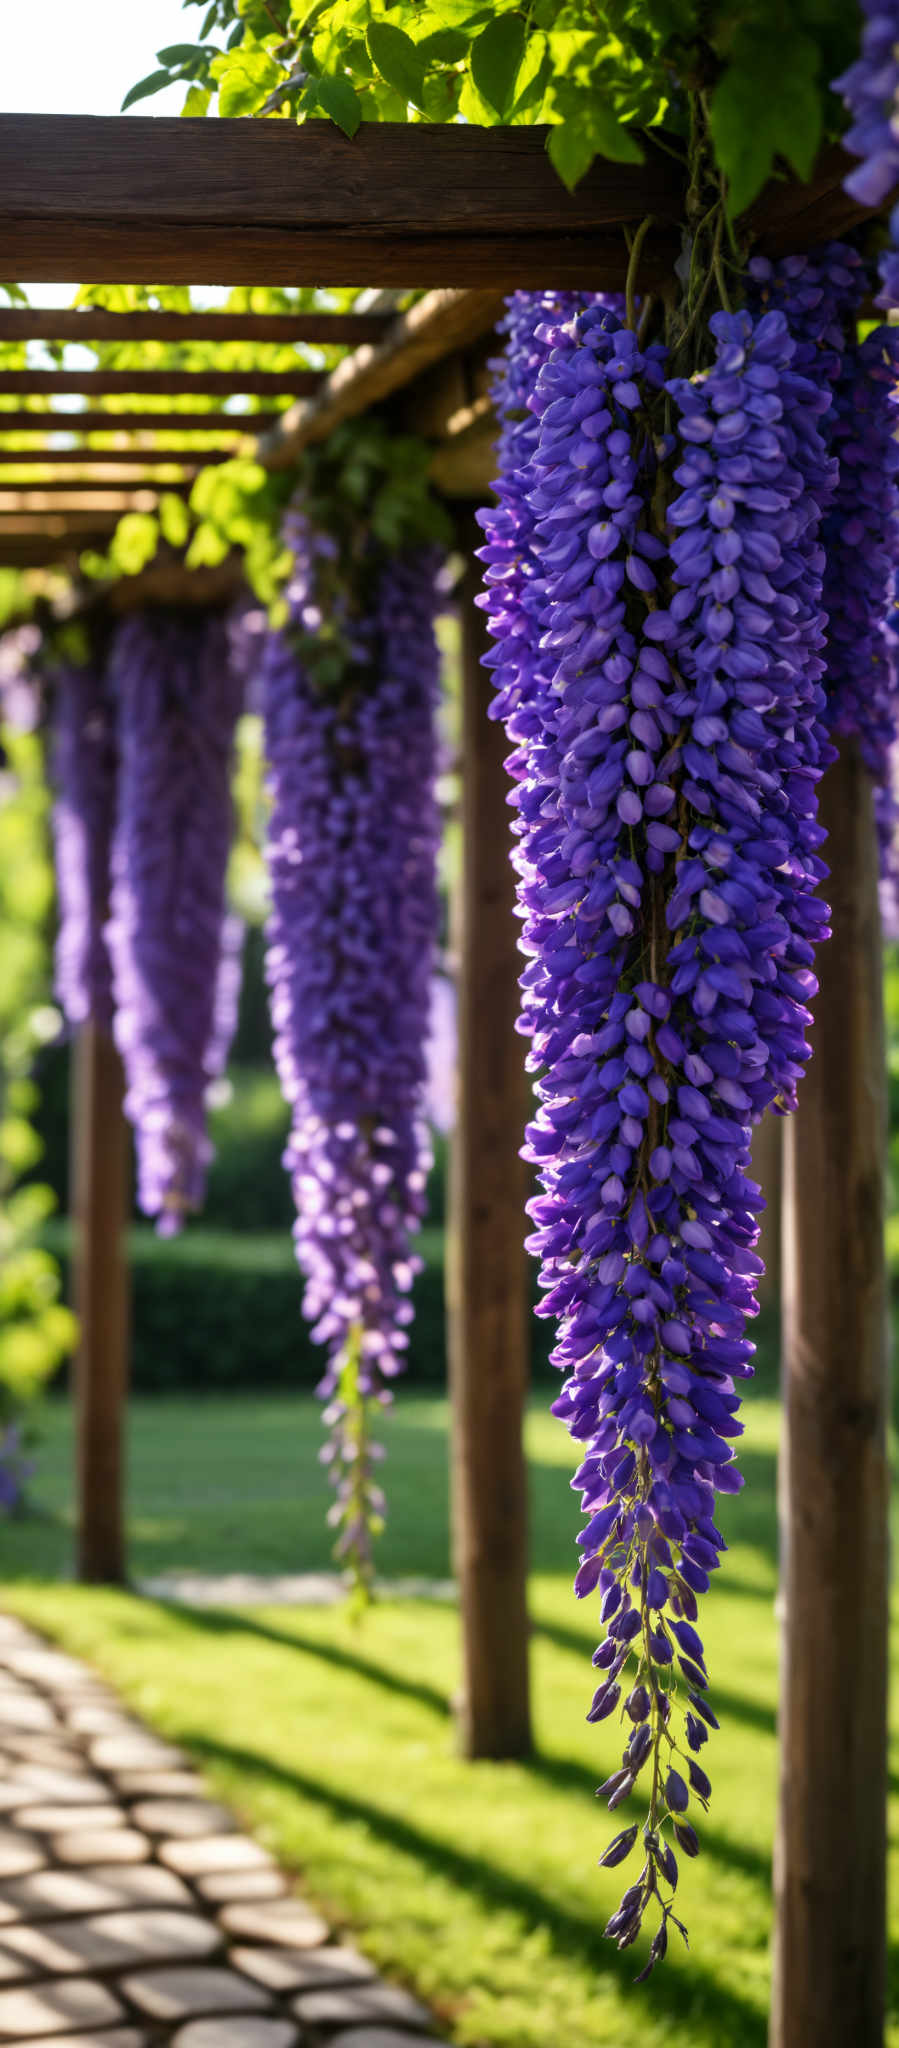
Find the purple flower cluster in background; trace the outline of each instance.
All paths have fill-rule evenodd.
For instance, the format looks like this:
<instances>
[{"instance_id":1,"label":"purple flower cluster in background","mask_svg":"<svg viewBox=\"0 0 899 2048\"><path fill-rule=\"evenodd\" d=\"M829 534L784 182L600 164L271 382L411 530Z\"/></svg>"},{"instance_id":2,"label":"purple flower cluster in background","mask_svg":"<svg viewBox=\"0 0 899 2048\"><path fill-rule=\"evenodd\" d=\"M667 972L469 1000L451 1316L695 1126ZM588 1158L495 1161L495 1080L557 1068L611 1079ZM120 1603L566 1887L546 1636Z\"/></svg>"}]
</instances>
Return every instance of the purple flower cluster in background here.
<instances>
[{"instance_id":1,"label":"purple flower cluster in background","mask_svg":"<svg viewBox=\"0 0 899 2048\"><path fill-rule=\"evenodd\" d=\"M627 1736L621 1763L602 1789L616 1810L643 1775L648 1785L642 1868L606 1931L627 1947L653 1900L661 1914L647 1969L664 1953L677 1871L674 1842L689 1856L699 1847L689 1805L706 1805L711 1786L697 1758L714 1721L696 1607L724 1544L714 1520L715 1493L736 1491L737 1383L753 1370L744 1319L754 1312L758 1191L748 1174L751 1125L774 1100L790 1104L806 1057L813 942L825 934L814 785L829 752L823 717L820 522L836 480L819 427L829 396L802 374L782 314L715 316L715 364L701 381L668 381L664 349L643 348L610 310L594 304L559 333L547 328L545 300L517 296L501 405L545 361L530 400L540 424L522 468L516 419L506 419L499 512L484 515L493 665L515 750L519 893L524 922L523 1020L542 1103L527 1138L544 1190L530 1203L546 1313L560 1318L554 1360L568 1375L556 1408L583 1449L580 1596L598 1590L606 1635L594 1657L598 1680L588 1719L623 1715ZM617 1834L602 1861L619 1864L637 1841L636 1821ZM663 391L677 432L656 429ZM673 1711L680 1682L687 1694L683 1724Z\"/></svg>"},{"instance_id":2,"label":"purple flower cluster in background","mask_svg":"<svg viewBox=\"0 0 899 2048\"><path fill-rule=\"evenodd\" d=\"M232 822L229 768L242 688L228 657L225 625L219 615L163 610L130 615L117 628L108 668L117 717L119 792L111 860L111 913L106 931L113 967L116 1041L122 1054L127 1082L126 1109L136 1131L139 1202L164 1235L178 1231L186 1213L201 1203L210 1151L204 1101L209 1082L221 1072L236 1009L233 962L222 967L223 936L228 934L225 881Z\"/></svg>"},{"instance_id":3,"label":"purple flower cluster in background","mask_svg":"<svg viewBox=\"0 0 899 2048\"><path fill-rule=\"evenodd\" d=\"M334 689L320 686L304 663L302 641L320 632L319 577L334 564L334 545L294 513L289 528L295 568L288 588L291 628L268 639L262 668L268 784L273 806L266 850L272 893L267 955L276 1065L292 1119L286 1159L298 1212L294 1232L298 1260L306 1278L304 1309L329 1356L321 1386L330 1438L323 1454L337 1492L330 1520L339 1530L337 1550L363 1584L371 1574L370 1541L385 1506L372 1466L382 1453L368 1435L369 1406L390 1401L390 1383L403 1366L412 1312L409 1294L419 1262L409 1246L424 1211L429 1145L423 1114L425 1059L437 918L435 870L438 820L434 791L439 559L431 549L396 555L381 566L369 617L337 605L344 664Z\"/></svg>"},{"instance_id":4,"label":"purple flower cluster in background","mask_svg":"<svg viewBox=\"0 0 899 2048\"><path fill-rule=\"evenodd\" d=\"M78 667L66 663L57 674L55 688L53 773L56 792L53 819L58 908L58 930L55 955L56 992L68 1025L75 1027L89 1021L108 1032L112 1027L113 1006L111 968L105 932L110 896L110 857L116 799L117 759L114 710L107 677L100 661Z\"/></svg>"},{"instance_id":5,"label":"purple flower cluster in background","mask_svg":"<svg viewBox=\"0 0 899 2048\"><path fill-rule=\"evenodd\" d=\"M5 631L0 640L0 723L6 723L16 730L26 732L35 730L40 723L44 680L42 670L43 638L40 627L32 621Z\"/></svg>"},{"instance_id":6,"label":"purple flower cluster in background","mask_svg":"<svg viewBox=\"0 0 899 2048\"><path fill-rule=\"evenodd\" d=\"M864 24L860 57L841 78L834 81L834 90L842 94L851 117L851 125L843 138L844 147L862 161L844 180L846 190L864 206L878 209L899 185L899 0L861 0ZM899 304L899 203L892 210L889 221L891 246L881 257L879 266L882 288L878 303L886 309Z\"/></svg>"}]
</instances>

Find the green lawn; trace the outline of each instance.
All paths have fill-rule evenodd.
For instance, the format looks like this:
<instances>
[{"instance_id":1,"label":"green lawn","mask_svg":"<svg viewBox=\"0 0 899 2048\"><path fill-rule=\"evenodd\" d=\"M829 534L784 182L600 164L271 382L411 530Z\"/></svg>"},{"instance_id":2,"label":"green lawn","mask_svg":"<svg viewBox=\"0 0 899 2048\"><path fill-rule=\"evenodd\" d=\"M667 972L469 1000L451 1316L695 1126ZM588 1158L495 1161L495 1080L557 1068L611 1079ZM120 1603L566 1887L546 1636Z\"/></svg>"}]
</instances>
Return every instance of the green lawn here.
<instances>
[{"instance_id":1,"label":"green lawn","mask_svg":"<svg viewBox=\"0 0 899 2048\"><path fill-rule=\"evenodd\" d=\"M48 1582L69 1561L68 1420L64 1407L51 1408L37 1492L44 1514L7 1529L8 1605L108 1674L149 1720L193 1751L214 1786L297 1874L298 1882L391 1973L429 1999L458 2043L531 2048L763 2048L766 2035L777 1667L774 1611L776 1408L769 1381L749 1397L745 1494L722 1508L733 1546L707 1604L707 1638L723 1732L712 1740L713 1808L699 1861L684 1872L681 1895L693 1943L645 1988L633 1989L634 1960L603 1943L599 1930L617 1898L621 1873L598 1872L595 1860L616 1825L594 1801L594 1788L617 1760L614 1729L586 1727L594 1624L569 1590L576 1508L567 1486L571 1447L541 1398L529 1417L535 1571L532 1588L537 1756L529 1766L464 1765L454 1756L451 1700L459 1676L455 1610L435 1603L383 1601L356 1627L341 1610L183 1611L132 1596ZM305 1400L135 1401L132 1416L133 1569L138 1574L170 1569L301 1569L328 1563L315 1405ZM445 1404L403 1395L389 1424L391 1519L380 1560L385 1573L447 1573Z\"/></svg>"}]
</instances>

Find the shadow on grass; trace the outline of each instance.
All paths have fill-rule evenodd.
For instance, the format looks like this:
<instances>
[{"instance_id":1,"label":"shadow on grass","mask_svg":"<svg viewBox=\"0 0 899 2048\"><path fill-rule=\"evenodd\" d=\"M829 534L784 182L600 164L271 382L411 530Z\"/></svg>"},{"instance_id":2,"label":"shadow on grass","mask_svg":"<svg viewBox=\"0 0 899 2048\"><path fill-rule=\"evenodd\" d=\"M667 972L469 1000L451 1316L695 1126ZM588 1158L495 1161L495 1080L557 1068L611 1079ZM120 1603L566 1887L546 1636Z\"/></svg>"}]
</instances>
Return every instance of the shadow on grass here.
<instances>
[{"instance_id":1,"label":"shadow on grass","mask_svg":"<svg viewBox=\"0 0 899 2048\"><path fill-rule=\"evenodd\" d=\"M203 1761L224 1765L326 1808L336 1822L361 1823L371 1834L400 1853L414 1858L492 1910L505 1909L519 1914L530 1928L540 1927L549 1934L557 1951L601 1974L625 1980L633 1974L633 1961L619 1962L605 1941L595 1920L552 1902L535 1886L449 1844L437 1841L408 1821L354 1795L325 1786L316 1779L256 1751L220 1743L208 1735L185 1729L182 1738ZM669 1973L658 1985L657 2001L681 2022L691 2022L691 2041L715 2044L740 2041L741 2048L764 2048L767 2032L766 2018L747 2000L694 1962L686 1976ZM766 1859L758 1857L759 1875L769 1875ZM726 1852L731 1866L737 1860L730 1843Z\"/></svg>"}]
</instances>

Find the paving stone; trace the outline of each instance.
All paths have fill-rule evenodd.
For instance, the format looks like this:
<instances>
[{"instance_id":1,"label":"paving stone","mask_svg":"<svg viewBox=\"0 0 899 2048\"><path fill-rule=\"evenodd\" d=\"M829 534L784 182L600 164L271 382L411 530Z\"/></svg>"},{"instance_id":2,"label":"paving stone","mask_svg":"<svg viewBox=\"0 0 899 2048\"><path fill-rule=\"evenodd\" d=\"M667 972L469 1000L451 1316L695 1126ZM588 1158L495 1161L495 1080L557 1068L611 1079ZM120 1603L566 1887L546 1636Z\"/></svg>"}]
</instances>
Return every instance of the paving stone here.
<instances>
[{"instance_id":1,"label":"paving stone","mask_svg":"<svg viewBox=\"0 0 899 2048\"><path fill-rule=\"evenodd\" d=\"M132 1801L138 1798L187 1799L196 1800L204 1791L196 1773L190 1770L133 1770L111 1771L119 1797Z\"/></svg>"},{"instance_id":2,"label":"paving stone","mask_svg":"<svg viewBox=\"0 0 899 2048\"><path fill-rule=\"evenodd\" d=\"M275 1867L267 1868L260 1867L241 1871L216 1871L206 1874L198 1874L193 1878L197 1889L205 1900L215 1905L285 1896L289 1889L287 1880Z\"/></svg>"},{"instance_id":3,"label":"paving stone","mask_svg":"<svg viewBox=\"0 0 899 2048\"><path fill-rule=\"evenodd\" d=\"M375 1982L371 1986L324 1989L303 1992L292 2001L292 2010L305 2025L318 2028L348 2027L367 2021L386 2021L406 2028L415 2027L421 2031L431 2027L431 2015L417 2000L400 1988Z\"/></svg>"},{"instance_id":4,"label":"paving stone","mask_svg":"<svg viewBox=\"0 0 899 2048\"><path fill-rule=\"evenodd\" d=\"M312 1950L235 1947L230 1952L230 1959L235 1966L276 1994L329 1990L343 1986L356 1986L373 1981L376 1976L374 1966L356 1951L336 1945L328 1945Z\"/></svg>"},{"instance_id":5,"label":"paving stone","mask_svg":"<svg viewBox=\"0 0 899 2048\"><path fill-rule=\"evenodd\" d=\"M169 2023L221 2012L238 2013L242 2011L270 2010L270 2002L261 1987L225 1968L172 1968L149 1971L123 1979L121 1989L136 2007L152 2019Z\"/></svg>"},{"instance_id":6,"label":"paving stone","mask_svg":"<svg viewBox=\"0 0 899 2048\"><path fill-rule=\"evenodd\" d=\"M0 1690L0 1740L6 1741L7 1728L55 1731L59 1724L50 1704L39 1695L16 1689Z\"/></svg>"},{"instance_id":7,"label":"paving stone","mask_svg":"<svg viewBox=\"0 0 899 2048\"><path fill-rule=\"evenodd\" d=\"M145 2048L146 2036L130 2028L115 2028L111 2030L104 2029L85 2033L45 2036L41 2038L40 2048Z\"/></svg>"},{"instance_id":8,"label":"paving stone","mask_svg":"<svg viewBox=\"0 0 899 2048\"><path fill-rule=\"evenodd\" d=\"M375 2025L356 2027L332 2036L329 2042L329 2048L435 2048L434 2036L430 2034L414 2033L389 2026Z\"/></svg>"},{"instance_id":9,"label":"paving stone","mask_svg":"<svg viewBox=\"0 0 899 2048\"><path fill-rule=\"evenodd\" d=\"M62 1731L52 1732L14 1729L5 1725L0 1728L0 1753L15 1762L16 1768L19 1761L42 1764L68 1772L85 1769L78 1749L61 1739Z\"/></svg>"},{"instance_id":10,"label":"paving stone","mask_svg":"<svg viewBox=\"0 0 899 2048\"><path fill-rule=\"evenodd\" d=\"M207 1957L221 1944L217 1929L209 1921L191 1912L144 1907L3 1930L0 1955L19 1957L23 1974L54 1975L87 1970L132 1969L154 1962L183 1963Z\"/></svg>"},{"instance_id":11,"label":"paving stone","mask_svg":"<svg viewBox=\"0 0 899 2048\"><path fill-rule=\"evenodd\" d=\"M94 1767L102 1771L171 1769L183 1767L187 1761L182 1750L137 1730L130 1732L100 1734L88 1744L89 1752Z\"/></svg>"},{"instance_id":12,"label":"paving stone","mask_svg":"<svg viewBox=\"0 0 899 2048\"><path fill-rule=\"evenodd\" d=\"M39 1647L41 1639L24 1623L17 1617L4 1613L0 1619L0 1654L5 1654L7 1647L23 1643Z\"/></svg>"},{"instance_id":13,"label":"paving stone","mask_svg":"<svg viewBox=\"0 0 899 2048\"><path fill-rule=\"evenodd\" d=\"M263 1848L248 1837L235 1833L230 1835L215 1834L195 1839L169 1840L158 1845L157 1853L161 1861L188 1877L200 1874L240 1870L270 1870L274 1868L271 1858Z\"/></svg>"},{"instance_id":14,"label":"paving stone","mask_svg":"<svg viewBox=\"0 0 899 2048\"><path fill-rule=\"evenodd\" d=\"M327 1942L329 1930L325 1921L300 1901L288 1898L264 1903L236 1903L224 1906L219 1915L221 1924L229 1934L243 1940L300 1949L317 1947Z\"/></svg>"},{"instance_id":15,"label":"paving stone","mask_svg":"<svg viewBox=\"0 0 899 2048\"><path fill-rule=\"evenodd\" d=\"M34 1798L34 1789L30 1788L23 1792L23 1788L11 1782L0 1782L0 1813L10 1813L23 1804L23 1799Z\"/></svg>"},{"instance_id":16,"label":"paving stone","mask_svg":"<svg viewBox=\"0 0 899 2048\"><path fill-rule=\"evenodd\" d=\"M50 1839L50 1851L55 1860L70 1865L103 1865L111 1863L140 1863L147 1860L151 1853L150 1844L142 1834L130 1828L87 1828L61 1833Z\"/></svg>"},{"instance_id":17,"label":"paving stone","mask_svg":"<svg viewBox=\"0 0 899 2048\"><path fill-rule=\"evenodd\" d=\"M0 1827L0 1881L26 1874L43 1866L47 1860L44 1853L33 1840L7 1827Z\"/></svg>"},{"instance_id":18,"label":"paving stone","mask_svg":"<svg viewBox=\"0 0 899 2048\"><path fill-rule=\"evenodd\" d=\"M126 2017L122 2004L107 1987L83 1978L74 1978L67 1981L24 1987L11 1991L0 1991L0 2040L22 2048L22 2043L41 2036L78 2033L113 2025Z\"/></svg>"},{"instance_id":19,"label":"paving stone","mask_svg":"<svg viewBox=\"0 0 899 2048\"><path fill-rule=\"evenodd\" d=\"M19 1763L10 1775L10 1781L22 1790L21 1803L52 1802L69 1805L106 1804L109 1800L108 1788L85 1769L79 1770L73 1758L71 1769L65 1771L37 1763Z\"/></svg>"},{"instance_id":20,"label":"paving stone","mask_svg":"<svg viewBox=\"0 0 899 2048\"><path fill-rule=\"evenodd\" d=\"M35 1804L19 1807L16 1811L16 1825L37 1833L55 1834L66 1833L83 1828L102 1832L123 1827L127 1821L124 1809L116 1806L79 1806Z\"/></svg>"},{"instance_id":21,"label":"paving stone","mask_svg":"<svg viewBox=\"0 0 899 2048\"><path fill-rule=\"evenodd\" d=\"M30 1642L4 1647L4 1664L18 1677L29 1679L39 1686L66 1689L72 1686L82 1689L92 1679L85 1666L62 1653L43 1647L36 1647Z\"/></svg>"},{"instance_id":22,"label":"paving stone","mask_svg":"<svg viewBox=\"0 0 899 2048\"><path fill-rule=\"evenodd\" d=\"M154 1865L121 1866L120 1868L42 1870L0 1885L0 1911L6 1924L17 1921L30 1922L57 1918L74 1913L96 1913L140 1904L189 1906L193 1904L190 1892L175 1875Z\"/></svg>"},{"instance_id":23,"label":"paving stone","mask_svg":"<svg viewBox=\"0 0 899 2048\"><path fill-rule=\"evenodd\" d=\"M152 1834L169 1838L193 1838L228 1832L236 1826L228 1809L217 1803L203 1799L167 1800L146 1799L132 1808L132 1817L135 1824Z\"/></svg>"},{"instance_id":24,"label":"paving stone","mask_svg":"<svg viewBox=\"0 0 899 2048\"><path fill-rule=\"evenodd\" d=\"M115 1701L114 1696L110 1695L108 1701L104 1698L80 1700L73 1704L66 1715L67 1726L80 1735L98 1735L108 1734L121 1735L140 1733L138 1724Z\"/></svg>"},{"instance_id":25,"label":"paving stone","mask_svg":"<svg viewBox=\"0 0 899 2048\"><path fill-rule=\"evenodd\" d=\"M172 2048L293 2048L298 2039L297 2027L290 2020L269 2018L259 2015L243 2016L196 2021L179 2030L173 2039Z\"/></svg>"}]
</instances>

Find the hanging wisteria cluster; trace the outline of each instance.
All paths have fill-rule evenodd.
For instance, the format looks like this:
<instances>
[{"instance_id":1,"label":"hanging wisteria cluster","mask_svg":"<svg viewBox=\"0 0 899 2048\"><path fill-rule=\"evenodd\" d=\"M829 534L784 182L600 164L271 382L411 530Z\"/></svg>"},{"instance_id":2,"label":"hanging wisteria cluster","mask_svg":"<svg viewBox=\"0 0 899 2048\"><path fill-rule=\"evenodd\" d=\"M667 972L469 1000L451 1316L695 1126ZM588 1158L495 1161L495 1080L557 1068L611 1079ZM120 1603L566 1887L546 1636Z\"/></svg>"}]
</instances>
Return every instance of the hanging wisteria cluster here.
<instances>
[{"instance_id":1,"label":"hanging wisteria cluster","mask_svg":"<svg viewBox=\"0 0 899 2048\"><path fill-rule=\"evenodd\" d=\"M206 1129L205 1101L208 1085L221 1072L237 1009L236 932L225 908L225 876L231 836L230 768L234 729L241 702L241 684L229 660L225 626L217 615L161 610L130 615L119 625L110 654L108 679L116 707L119 781L111 860L111 913L106 930L113 970L116 1040L123 1058L127 1085L126 1108L136 1132L139 1202L165 1235L178 1230L186 1212L200 1205L211 1148Z\"/></svg>"},{"instance_id":2,"label":"hanging wisteria cluster","mask_svg":"<svg viewBox=\"0 0 899 2048\"><path fill-rule=\"evenodd\" d=\"M899 185L899 5L896 0L860 0L864 24L860 57L841 78L834 81L834 90L843 95L852 123L842 139L845 148L862 161L845 179L846 190L865 207L879 209ZM889 246L879 261L881 288L878 303L886 310L899 304L899 203L889 215Z\"/></svg>"},{"instance_id":3,"label":"hanging wisteria cluster","mask_svg":"<svg viewBox=\"0 0 899 2048\"><path fill-rule=\"evenodd\" d=\"M320 1391L330 1432L323 1454L337 1495L329 1518L338 1531L337 1552L361 1587L371 1580L371 1540L383 1517L384 1500L374 1469L383 1452L370 1433L371 1410L390 1401L390 1383L403 1366L412 1312L409 1293L419 1262L410 1245L423 1213L430 1150L424 1116L425 1056L437 920L435 869L438 823L434 792L439 558L432 548L408 549L367 564L367 610L341 580L338 544L296 512L287 527L295 567L288 588L289 626L268 639L261 668L272 815L266 846L272 897L267 956L277 1068L292 1118L286 1157L296 1204L295 1244L306 1282L304 1309L329 1356Z\"/></svg>"},{"instance_id":4,"label":"hanging wisteria cluster","mask_svg":"<svg viewBox=\"0 0 899 2048\"><path fill-rule=\"evenodd\" d=\"M72 1028L89 1021L109 1032L113 1014L111 969L105 929L109 911L111 845L116 801L117 765L114 708L103 663L96 659L81 665L65 664L56 675L54 773L56 791L53 818L58 905L58 927L55 961L56 992L66 1020Z\"/></svg>"},{"instance_id":5,"label":"hanging wisteria cluster","mask_svg":"<svg viewBox=\"0 0 899 2048\"><path fill-rule=\"evenodd\" d=\"M589 1720L619 1716L627 1733L620 1764L602 1788L613 1811L645 1786L641 1867L606 1930L623 1948L636 1939L649 1907L660 1915L644 1973L664 1954L678 1873L676 1851L698 1852L693 1807L705 1807L712 1789L699 1757L715 1721L697 1610L725 1544L715 1521L715 1494L737 1492L738 1385L753 1369L745 1319L755 1313L758 1190L749 1173L750 1129L768 1107L793 1108L808 1049L815 944L827 933L815 784L834 752L830 734L852 732L883 791L897 715L888 613L890 558L895 559L894 343L883 328L857 345L854 319L869 282L856 251L837 246L778 266L751 263L745 311L713 315L698 372L684 377L661 343L646 345L599 299L577 312L550 295L516 294L494 395L501 418L499 504L482 516L496 705L513 741L524 968L522 1021L540 1102L526 1145L543 1187L530 1204L546 1314L559 1319L554 1361L567 1375L556 1409L582 1448L579 1596L598 1592L604 1632ZM601 1859L616 1866L636 1847L641 1823L628 1820Z\"/></svg>"}]
</instances>

